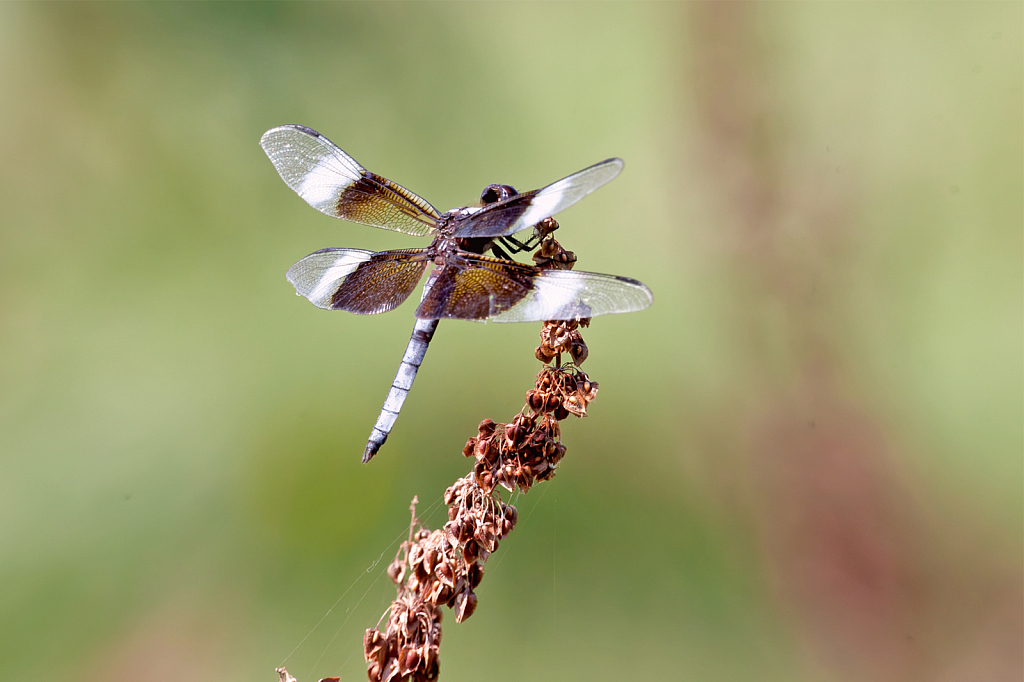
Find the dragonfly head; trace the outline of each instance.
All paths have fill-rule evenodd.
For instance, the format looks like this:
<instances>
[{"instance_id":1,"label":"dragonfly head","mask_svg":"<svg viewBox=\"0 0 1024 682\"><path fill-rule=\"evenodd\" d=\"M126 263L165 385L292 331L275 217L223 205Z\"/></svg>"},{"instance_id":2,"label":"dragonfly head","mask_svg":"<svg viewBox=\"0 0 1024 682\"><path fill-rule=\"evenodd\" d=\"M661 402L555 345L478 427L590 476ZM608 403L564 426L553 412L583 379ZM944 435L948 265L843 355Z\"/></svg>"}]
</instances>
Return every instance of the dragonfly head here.
<instances>
[{"instance_id":1,"label":"dragonfly head","mask_svg":"<svg viewBox=\"0 0 1024 682\"><path fill-rule=\"evenodd\" d=\"M482 206L495 203L519 194L514 188L508 185L491 184L484 189L481 195L480 201Z\"/></svg>"}]
</instances>

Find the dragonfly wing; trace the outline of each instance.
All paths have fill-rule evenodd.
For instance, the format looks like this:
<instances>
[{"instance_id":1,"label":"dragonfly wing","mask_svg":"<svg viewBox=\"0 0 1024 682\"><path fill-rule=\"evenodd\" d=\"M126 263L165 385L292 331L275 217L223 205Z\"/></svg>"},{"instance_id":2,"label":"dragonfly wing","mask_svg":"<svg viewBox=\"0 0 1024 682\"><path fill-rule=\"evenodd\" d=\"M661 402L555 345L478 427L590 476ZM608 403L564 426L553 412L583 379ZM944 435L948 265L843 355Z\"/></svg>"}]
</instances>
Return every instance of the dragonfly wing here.
<instances>
[{"instance_id":1,"label":"dragonfly wing","mask_svg":"<svg viewBox=\"0 0 1024 682\"><path fill-rule=\"evenodd\" d=\"M570 206L616 177L624 167L624 162L617 158L611 158L587 168L540 189L515 195L503 201L488 205L464 219L454 230L454 236L461 238L507 236L532 226Z\"/></svg>"},{"instance_id":2,"label":"dragonfly wing","mask_svg":"<svg viewBox=\"0 0 1024 682\"><path fill-rule=\"evenodd\" d=\"M530 292L533 280L539 269L506 260L467 254L462 252L448 260L438 271L436 280L416 311L416 317L420 319L444 319L449 318L482 321L508 309Z\"/></svg>"},{"instance_id":3,"label":"dragonfly wing","mask_svg":"<svg viewBox=\"0 0 1024 682\"><path fill-rule=\"evenodd\" d=\"M542 270L533 280L530 292L518 301L490 319L495 322L525 322L549 320L568 320L615 313L633 312L645 309L653 302L653 295L645 285L634 279L614 275L570 270Z\"/></svg>"},{"instance_id":4,"label":"dragonfly wing","mask_svg":"<svg viewBox=\"0 0 1024 682\"><path fill-rule=\"evenodd\" d=\"M390 180L366 170L351 157L315 130L300 125L287 125L271 129L262 136L261 145L286 184L313 207L327 215L398 232L421 236L432 232L439 217L437 210L422 198Z\"/></svg>"},{"instance_id":5,"label":"dragonfly wing","mask_svg":"<svg viewBox=\"0 0 1024 682\"><path fill-rule=\"evenodd\" d=\"M546 270L512 261L459 252L439 270L436 281L417 309L416 316L421 319L442 319L447 318L502 322L525 322L549 320L562 320L642 310L652 304L653 296L648 288L637 280L614 275L568 270Z\"/></svg>"},{"instance_id":6,"label":"dragonfly wing","mask_svg":"<svg viewBox=\"0 0 1024 682\"><path fill-rule=\"evenodd\" d=\"M344 310L359 314L373 314L389 311L404 302L414 289L430 261L423 249L416 249L375 252L359 249L333 248L320 250L298 261L287 271L287 277L298 293L320 308Z\"/></svg>"}]
</instances>

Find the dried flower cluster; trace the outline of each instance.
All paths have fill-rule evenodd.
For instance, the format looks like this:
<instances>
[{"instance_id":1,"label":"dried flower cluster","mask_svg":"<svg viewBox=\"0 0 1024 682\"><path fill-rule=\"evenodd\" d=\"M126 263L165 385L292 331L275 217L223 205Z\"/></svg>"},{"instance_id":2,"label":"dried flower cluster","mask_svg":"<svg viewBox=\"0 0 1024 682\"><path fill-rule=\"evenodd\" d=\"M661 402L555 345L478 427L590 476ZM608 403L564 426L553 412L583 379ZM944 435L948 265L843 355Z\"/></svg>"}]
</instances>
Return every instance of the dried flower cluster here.
<instances>
[{"instance_id":1,"label":"dried flower cluster","mask_svg":"<svg viewBox=\"0 0 1024 682\"><path fill-rule=\"evenodd\" d=\"M488 418L479 424L477 436L470 438L463 450L463 455L475 457L474 475L476 483L483 490L490 493L497 484L511 491L517 489L525 493L537 482L546 481L553 477L566 449L560 441L559 421L571 414L585 417L587 404L596 397L598 385L577 368L545 368L538 375L534 388L528 392L526 408L508 424L496 424ZM545 326L545 330L558 323L548 322Z\"/></svg>"},{"instance_id":2,"label":"dried flower cluster","mask_svg":"<svg viewBox=\"0 0 1024 682\"><path fill-rule=\"evenodd\" d=\"M537 266L550 269L571 269L577 260L576 256L573 252L565 250L553 237L551 233L559 227L554 219L549 217L540 223L535 229L535 234L541 238L539 246L532 257Z\"/></svg>"},{"instance_id":3,"label":"dried flower cluster","mask_svg":"<svg viewBox=\"0 0 1024 682\"><path fill-rule=\"evenodd\" d=\"M464 455L476 457L473 475L476 482L482 490L492 491L497 484L509 490L518 489L525 493L537 481L549 480L554 475L558 463L564 455L565 447L559 441L560 431L557 421L549 415L530 415L518 414L510 424L496 424L490 419L480 423L478 436L469 439L463 451Z\"/></svg>"},{"instance_id":4,"label":"dried flower cluster","mask_svg":"<svg viewBox=\"0 0 1024 682\"><path fill-rule=\"evenodd\" d=\"M441 635L441 604L455 609L457 623L471 616L477 604L477 597L473 591L483 578L483 563L515 525L518 516L516 508L480 488L469 475L456 482L444 492L450 520L440 529L430 531L422 527L415 516L415 498L413 502L409 540L403 542L398 555L388 568L388 575L398 587L398 597L392 605L384 633L376 628L367 629L364 638L364 655L368 664L368 676L371 681L380 682L402 679L424 682L436 679L439 671L438 651Z\"/></svg>"},{"instance_id":5,"label":"dried flower cluster","mask_svg":"<svg viewBox=\"0 0 1024 682\"><path fill-rule=\"evenodd\" d=\"M376 628L368 629L364 636L364 654L368 666L367 671L370 681L409 679L419 682L436 680L440 670L438 654L441 634L441 611L437 606L424 600L421 595L400 588L398 597L391 606L385 634Z\"/></svg>"},{"instance_id":6,"label":"dried flower cluster","mask_svg":"<svg viewBox=\"0 0 1024 682\"><path fill-rule=\"evenodd\" d=\"M535 389L527 393L528 405L537 412L554 412L555 419L562 420L570 413L578 417L586 416L587 405L595 398L598 391L598 383L590 381L587 375L577 368L545 368L538 377Z\"/></svg>"},{"instance_id":7,"label":"dried flower cluster","mask_svg":"<svg viewBox=\"0 0 1024 682\"><path fill-rule=\"evenodd\" d=\"M579 331L579 327L589 327L589 319L569 321L553 321L546 323L541 332L541 345L535 349L535 355L537 359L546 364L554 360L556 366L560 366L560 357L562 353L568 353L572 359L573 364L578 366L584 362L588 355L588 350Z\"/></svg>"}]
</instances>

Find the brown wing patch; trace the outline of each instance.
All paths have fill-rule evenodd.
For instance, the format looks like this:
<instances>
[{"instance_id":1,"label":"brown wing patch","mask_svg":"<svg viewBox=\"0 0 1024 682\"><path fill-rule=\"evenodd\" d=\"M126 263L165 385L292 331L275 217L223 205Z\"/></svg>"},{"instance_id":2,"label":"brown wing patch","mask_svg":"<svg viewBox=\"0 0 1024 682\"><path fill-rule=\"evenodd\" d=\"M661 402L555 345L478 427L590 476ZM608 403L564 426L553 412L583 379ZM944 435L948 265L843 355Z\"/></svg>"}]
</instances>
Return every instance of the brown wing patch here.
<instances>
[{"instance_id":1,"label":"brown wing patch","mask_svg":"<svg viewBox=\"0 0 1024 682\"><path fill-rule=\"evenodd\" d=\"M372 314L390 311L406 300L420 279L429 261L422 249L384 251L375 254L368 260L360 264L352 273L347 276L332 296L330 307L359 314Z\"/></svg>"},{"instance_id":2,"label":"brown wing patch","mask_svg":"<svg viewBox=\"0 0 1024 682\"><path fill-rule=\"evenodd\" d=\"M336 216L355 222L413 234L425 234L433 228L439 216L434 208L420 197L388 179L368 171L363 171L362 176L341 193L336 204Z\"/></svg>"},{"instance_id":3,"label":"brown wing patch","mask_svg":"<svg viewBox=\"0 0 1024 682\"><path fill-rule=\"evenodd\" d=\"M525 297L532 290L532 283L538 272L537 268L509 261L460 252L442 267L430 291L417 309L416 316L421 319L436 319L451 318L481 321L503 312Z\"/></svg>"}]
</instances>

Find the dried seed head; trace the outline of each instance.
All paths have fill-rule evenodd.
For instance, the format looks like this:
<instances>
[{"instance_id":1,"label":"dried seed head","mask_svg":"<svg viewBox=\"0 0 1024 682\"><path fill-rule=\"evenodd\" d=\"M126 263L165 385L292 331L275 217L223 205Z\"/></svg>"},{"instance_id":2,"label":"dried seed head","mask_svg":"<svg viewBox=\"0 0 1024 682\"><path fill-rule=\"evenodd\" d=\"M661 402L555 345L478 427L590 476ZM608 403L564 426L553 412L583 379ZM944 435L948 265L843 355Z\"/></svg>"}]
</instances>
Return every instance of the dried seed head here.
<instances>
[{"instance_id":1,"label":"dried seed head","mask_svg":"<svg viewBox=\"0 0 1024 682\"><path fill-rule=\"evenodd\" d=\"M543 235L540 245L532 257L537 266L546 269L572 269L577 259L574 253L566 250L549 234L559 227L552 217L535 226L535 233Z\"/></svg>"},{"instance_id":2,"label":"dried seed head","mask_svg":"<svg viewBox=\"0 0 1024 682\"><path fill-rule=\"evenodd\" d=\"M587 358L589 352L578 328L589 324L589 319L578 319L569 321L561 321L555 320L545 322L540 334L541 344L535 351L535 356L542 362L546 364L559 357L563 353L568 353L572 358L574 364L578 366Z\"/></svg>"},{"instance_id":3,"label":"dried seed head","mask_svg":"<svg viewBox=\"0 0 1024 682\"><path fill-rule=\"evenodd\" d=\"M408 675L415 671L415 670L421 662L422 656L418 648L410 648L405 651L405 655L400 666L400 675Z\"/></svg>"},{"instance_id":4,"label":"dried seed head","mask_svg":"<svg viewBox=\"0 0 1024 682\"><path fill-rule=\"evenodd\" d=\"M571 345L569 351L575 365L579 366L588 358L589 351L585 343L582 342L582 338L577 331L576 336Z\"/></svg>"},{"instance_id":5,"label":"dried seed head","mask_svg":"<svg viewBox=\"0 0 1024 682\"><path fill-rule=\"evenodd\" d=\"M438 671L437 654L440 641L440 629L441 613L436 607L418 596L400 588L398 598L391 606L386 635L375 629L368 629L364 636L364 655L367 662L367 677L373 682L382 682L408 676L415 680L436 678Z\"/></svg>"},{"instance_id":6,"label":"dried seed head","mask_svg":"<svg viewBox=\"0 0 1024 682\"><path fill-rule=\"evenodd\" d=\"M396 559L388 566L387 573L390 578L396 585L402 583L404 578L407 562L396 557Z\"/></svg>"},{"instance_id":7,"label":"dried seed head","mask_svg":"<svg viewBox=\"0 0 1024 682\"><path fill-rule=\"evenodd\" d=\"M550 363L558 355L550 349L546 347L543 344L535 349L535 357L544 364Z\"/></svg>"},{"instance_id":8,"label":"dried seed head","mask_svg":"<svg viewBox=\"0 0 1024 682\"><path fill-rule=\"evenodd\" d=\"M460 623L471 616L475 610L477 603L477 597L472 591L460 593L456 598L456 622Z\"/></svg>"},{"instance_id":9,"label":"dried seed head","mask_svg":"<svg viewBox=\"0 0 1024 682\"><path fill-rule=\"evenodd\" d=\"M483 565L476 563L471 564L467 573L467 577L468 583L471 589L474 589L481 583L484 572Z\"/></svg>"},{"instance_id":10,"label":"dried seed head","mask_svg":"<svg viewBox=\"0 0 1024 682\"><path fill-rule=\"evenodd\" d=\"M494 421L488 418L481 421L478 427L479 436L482 438L487 438L493 433L496 425Z\"/></svg>"}]
</instances>

